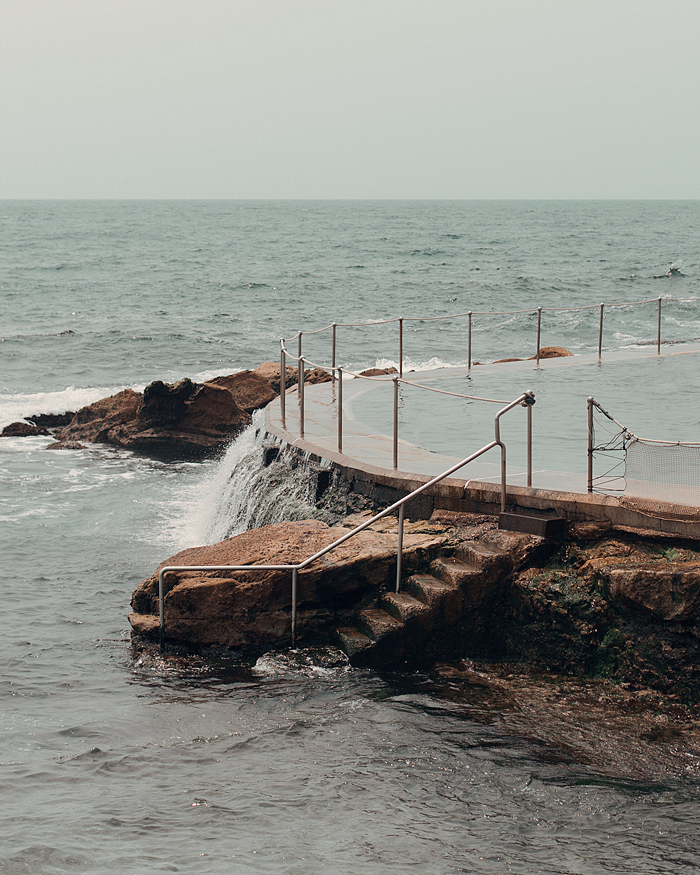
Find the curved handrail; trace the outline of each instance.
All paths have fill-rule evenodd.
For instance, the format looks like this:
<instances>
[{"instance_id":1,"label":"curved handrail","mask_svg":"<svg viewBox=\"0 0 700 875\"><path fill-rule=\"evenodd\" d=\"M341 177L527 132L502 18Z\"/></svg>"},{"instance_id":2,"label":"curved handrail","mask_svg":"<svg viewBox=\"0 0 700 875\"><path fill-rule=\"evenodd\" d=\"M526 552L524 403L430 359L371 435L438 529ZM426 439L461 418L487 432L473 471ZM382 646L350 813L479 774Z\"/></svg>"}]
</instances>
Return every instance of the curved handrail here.
<instances>
[{"instance_id":1,"label":"curved handrail","mask_svg":"<svg viewBox=\"0 0 700 875\"><path fill-rule=\"evenodd\" d=\"M288 570L292 572L291 602L291 634L292 648L296 643L297 583L298 572L311 564L316 560L347 541L376 522L394 511L399 509L399 525L397 559L397 593L399 589L403 537L404 507L406 503L429 489L498 445L501 449L501 510L505 511L507 494L506 485L506 446L500 439L500 417L518 405L527 407L529 413L535 401L533 392L525 392L497 413L494 423L495 434L493 440L474 453L434 477L391 505L357 526L325 547L298 563L290 564L206 565L175 565L163 566L158 573L159 623L159 641L161 652L165 652L165 606L164 577L167 572L190 571L213 571Z\"/></svg>"}]
</instances>

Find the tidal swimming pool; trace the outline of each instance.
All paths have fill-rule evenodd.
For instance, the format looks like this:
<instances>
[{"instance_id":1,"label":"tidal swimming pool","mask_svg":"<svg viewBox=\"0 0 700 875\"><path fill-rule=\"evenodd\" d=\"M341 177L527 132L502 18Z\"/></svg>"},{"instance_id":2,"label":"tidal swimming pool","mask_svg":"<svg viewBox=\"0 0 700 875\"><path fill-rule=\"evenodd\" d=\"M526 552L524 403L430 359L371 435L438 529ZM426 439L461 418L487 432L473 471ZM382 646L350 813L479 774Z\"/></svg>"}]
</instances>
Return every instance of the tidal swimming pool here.
<instances>
[{"instance_id":1,"label":"tidal swimming pool","mask_svg":"<svg viewBox=\"0 0 700 875\"><path fill-rule=\"evenodd\" d=\"M404 379L419 385L399 385L399 439L450 457L463 458L493 439L495 415L504 405L464 399L427 391L422 387L509 402L525 391L533 390L536 402L533 411L533 485L537 487L537 472L565 472L585 477L587 464L587 397L592 396L617 420L641 439L692 442L700 441L700 346L683 345L661 356L638 350L622 352L601 361L590 355L540 361L540 367L528 361L404 373ZM352 412L358 420L389 436L393 433L393 386L389 381L358 394L352 402ZM518 407L501 418L501 434L507 446L509 471L525 467L526 414ZM596 415L596 440L599 444L619 430L614 423ZM596 461L598 475L608 460ZM495 454L487 458L496 464Z\"/></svg>"}]
</instances>

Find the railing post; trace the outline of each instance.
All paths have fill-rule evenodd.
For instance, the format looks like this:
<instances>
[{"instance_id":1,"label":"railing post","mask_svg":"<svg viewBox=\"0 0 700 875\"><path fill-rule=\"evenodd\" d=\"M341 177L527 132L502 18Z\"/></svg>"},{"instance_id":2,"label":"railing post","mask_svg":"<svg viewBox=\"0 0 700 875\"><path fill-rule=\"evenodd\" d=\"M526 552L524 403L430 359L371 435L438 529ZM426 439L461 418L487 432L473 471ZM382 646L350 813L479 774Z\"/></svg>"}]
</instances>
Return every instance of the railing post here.
<instances>
[{"instance_id":1,"label":"railing post","mask_svg":"<svg viewBox=\"0 0 700 875\"><path fill-rule=\"evenodd\" d=\"M587 412L588 448L587 471L587 489L588 493L593 493L593 438L594 434L593 425L593 404L594 400L592 396L587 398Z\"/></svg>"},{"instance_id":2,"label":"railing post","mask_svg":"<svg viewBox=\"0 0 700 875\"><path fill-rule=\"evenodd\" d=\"M332 323L332 381L335 382L336 378L335 370L336 366L336 323Z\"/></svg>"},{"instance_id":3,"label":"railing post","mask_svg":"<svg viewBox=\"0 0 700 875\"><path fill-rule=\"evenodd\" d=\"M600 361L602 354L602 343L603 329L604 309L604 305L602 302L600 305L599 332L598 351L598 357Z\"/></svg>"},{"instance_id":4,"label":"railing post","mask_svg":"<svg viewBox=\"0 0 700 875\"><path fill-rule=\"evenodd\" d=\"M536 362L536 366L539 367L540 357L540 347L541 335L541 323L542 309L540 306L537 311L538 316L537 331L537 343Z\"/></svg>"},{"instance_id":5,"label":"railing post","mask_svg":"<svg viewBox=\"0 0 700 875\"><path fill-rule=\"evenodd\" d=\"M471 310L468 314L468 369L471 369L472 363L472 314Z\"/></svg>"},{"instance_id":6,"label":"railing post","mask_svg":"<svg viewBox=\"0 0 700 875\"><path fill-rule=\"evenodd\" d=\"M402 378L403 372L403 318L399 318L399 374Z\"/></svg>"},{"instance_id":7,"label":"railing post","mask_svg":"<svg viewBox=\"0 0 700 875\"><path fill-rule=\"evenodd\" d=\"M304 388L305 384L304 359L301 355L298 364L298 391L300 415L300 437L304 438L305 433L304 416Z\"/></svg>"},{"instance_id":8,"label":"railing post","mask_svg":"<svg viewBox=\"0 0 700 875\"><path fill-rule=\"evenodd\" d=\"M342 368L338 368L338 384L337 407L337 419L338 452L342 455L342 450L343 444L342 440L343 436L342 431L343 401L342 397L343 375Z\"/></svg>"},{"instance_id":9,"label":"railing post","mask_svg":"<svg viewBox=\"0 0 700 875\"><path fill-rule=\"evenodd\" d=\"M527 405L527 486L532 487L532 410L533 404L529 403Z\"/></svg>"},{"instance_id":10,"label":"railing post","mask_svg":"<svg viewBox=\"0 0 700 875\"><path fill-rule=\"evenodd\" d=\"M506 500L507 496L506 485L506 449L505 444L501 443L501 513L506 513Z\"/></svg>"},{"instance_id":11,"label":"railing post","mask_svg":"<svg viewBox=\"0 0 700 875\"><path fill-rule=\"evenodd\" d=\"M661 333L661 302L662 300L660 296L658 299L657 332L657 355L660 355Z\"/></svg>"},{"instance_id":12,"label":"railing post","mask_svg":"<svg viewBox=\"0 0 700 875\"><path fill-rule=\"evenodd\" d=\"M284 339L281 339L280 344L281 348L280 363L280 406L282 422L283 427L286 427L286 357L284 343Z\"/></svg>"},{"instance_id":13,"label":"railing post","mask_svg":"<svg viewBox=\"0 0 700 875\"><path fill-rule=\"evenodd\" d=\"M293 568L292 573L291 598L291 646L293 650L296 645L296 630L297 608L297 594L298 572L298 568Z\"/></svg>"},{"instance_id":14,"label":"railing post","mask_svg":"<svg viewBox=\"0 0 700 875\"><path fill-rule=\"evenodd\" d=\"M159 574L159 646L160 652L163 656L165 653L165 629L164 606L164 574L161 570Z\"/></svg>"},{"instance_id":15,"label":"railing post","mask_svg":"<svg viewBox=\"0 0 700 875\"><path fill-rule=\"evenodd\" d=\"M398 392L399 378L393 378L394 390L394 415L393 438L393 467L396 471L398 467L398 424L399 426L398 408L399 390Z\"/></svg>"},{"instance_id":16,"label":"railing post","mask_svg":"<svg viewBox=\"0 0 700 875\"><path fill-rule=\"evenodd\" d=\"M298 333L298 358L301 358L302 352L302 333L300 330Z\"/></svg>"},{"instance_id":17,"label":"railing post","mask_svg":"<svg viewBox=\"0 0 700 875\"><path fill-rule=\"evenodd\" d=\"M396 579L396 593L400 592L401 575L402 567L403 536L404 534L404 514L405 504L400 505L398 517L398 537L397 556Z\"/></svg>"}]
</instances>

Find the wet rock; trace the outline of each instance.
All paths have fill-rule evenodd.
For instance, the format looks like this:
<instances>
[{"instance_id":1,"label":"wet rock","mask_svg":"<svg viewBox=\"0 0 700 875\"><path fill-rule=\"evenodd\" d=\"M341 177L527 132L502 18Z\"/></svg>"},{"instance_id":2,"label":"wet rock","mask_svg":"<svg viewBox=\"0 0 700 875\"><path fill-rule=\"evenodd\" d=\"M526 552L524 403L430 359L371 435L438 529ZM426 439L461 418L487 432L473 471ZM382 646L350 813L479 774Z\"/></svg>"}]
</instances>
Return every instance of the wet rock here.
<instances>
[{"instance_id":1,"label":"wet rock","mask_svg":"<svg viewBox=\"0 0 700 875\"><path fill-rule=\"evenodd\" d=\"M69 411L58 414L40 414L27 417L28 421L39 427L50 429L56 429L68 425L76 413Z\"/></svg>"},{"instance_id":2,"label":"wet rock","mask_svg":"<svg viewBox=\"0 0 700 875\"><path fill-rule=\"evenodd\" d=\"M539 356L540 359L545 359L557 357L564 357L573 356L573 353L563 347L555 346L548 346L540 349ZM530 356L528 360L536 360L538 355Z\"/></svg>"},{"instance_id":3,"label":"wet rock","mask_svg":"<svg viewBox=\"0 0 700 875\"><path fill-rule=\"evenodd\" d=\"M370 368L360 372L360 376L372 377L376 376L391 375L398 374L398 370L394 367L390 367L386 368Z\"/></svg>"},{"instance_id":4,"label":"wet rock","mask_svg":"<svg viewBox=\"0 0 700 875\"><path fill-rule=\"evenodd\" d=\"M331 374L322 368L319 367L304 371L304 384L317 384L331 382L332 378Z\"/></svg>"},{"instance_id":5,"label":"wet rock","mask_svg":"<svg viewBox=\"0 0 700 875\"><path fill-rule=\"evenodd\" d=\"M4 427L0 435L0 437L16 437L39 436L46 436L51 433L45 428L34 425L27 422L14 422Z\"/></svg>"},{"instance_id":6,"label":"wet rock","mask_svg":"<svg viewBox=\"0 0 700 875\"><path fill-rule=\"evenodd\" d=\"M47 446L46 449L51 450L83 450L87 448L84 445L76 441L63 441L65 442L58 441Z\"/></svg>"},{"instance_id":7,"label":"wet rock","mask_svg":"<svg viewBox=\"0 0 700 875\"><path fill-rule=\"evenodd\" d=\"M250 422L250 416L237 405L232 394L225 388L209 384L199 385L185 378L174 385L157 381L149 385L141 394L128 389L79 410L69 425L57 433L59 442L84 441L108 443L163 458L202 458L223 450L234 436Z\"/></svg>"},{"instance_id":8,"label":"wet rock","mask_svg":"<svg viewBox=\"0 0 700 875\"><path fill-rule=\"evenodd\" d=\"M280 393L280 384L281 366L279 362L263 362L252 372L267 380L276 394ZM287 390L298 383L298 369L287 365L285 367L285 382Z\"/></svg>"},{"instance_id":9,"label":"wet rock","mask_svg":"<svg viewBox=\"0 0 700 875\"><path fill-rule=\"evenodd\" d=\"M291 570L251 571L237 572L198 571L167 572L165 578L166 638L198 647L216 645L227 648L258 652L289 643L291 627ZM335 626L344 621L364 599L374 598L390 584L395 568L396 535L366 530L298 573L298 640L306 645L327 643ZM316 519L278 524L246 532L212 546L192 548L175 555L160 565L204 565L255 564L282 565L300 562L348 532L346 528L331 528ZM157 572L134 590L129 620L135 633L154 638L158 629L158 576ZM445 538L432 533L407 533L404 542L404 564L408 568L425 561L427 553L438 548Z\"/></svg>"},{"instance_id":10,"label":"wet rock","mask_svg":"<svg viewBox=\"0 0 700 875\"><path fill-rule=\"evenodd\" d=\"M269 380L255 371L246 370L229 376L222 376L211 379L208 383L227 389L233 396L239 407L250 414L255 410L264 407L278 396L278 391L274 390Z\"/></svg>"}]
</instances>

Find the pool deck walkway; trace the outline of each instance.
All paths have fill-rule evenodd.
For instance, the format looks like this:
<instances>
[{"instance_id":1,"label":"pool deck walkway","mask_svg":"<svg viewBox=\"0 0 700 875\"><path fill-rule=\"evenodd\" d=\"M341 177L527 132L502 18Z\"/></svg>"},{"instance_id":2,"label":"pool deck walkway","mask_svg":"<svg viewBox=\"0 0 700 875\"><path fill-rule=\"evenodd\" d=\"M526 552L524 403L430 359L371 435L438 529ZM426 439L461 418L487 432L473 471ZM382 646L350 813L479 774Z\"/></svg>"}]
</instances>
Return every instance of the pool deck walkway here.
<instances>
[{"instance_id":1,"label":"pool deck walkway","mask_svg":"<svg viewBox=\"0 0 700 875\"><path fill-rule=\"evenodd\" d=\"M398 498L451 467L461 459L435 453L399 439L398 446L398 465L394 469L393 440L390 436L375 433L371 427L357 420L353 412L353 402L363 394L386 385L391 376L376 379L350 378L346 375L343 381L342 453L338 449L337 383L307 384L304 389L304 434L300 435L300 400L295 387L286 392L284 420L279 398L269 404L266 410L265 430L281 441L339 468L347 479L393 490ZM555 511L574 521L608 521L614 525L662 532L683 537L700 538L700 523L693 520L661 519L626 508L613 496L587 493L587 474L534 469L532 473L532 487L526 487L526 472L521 469L507 467L508 505L522 510ZM500 455L496 447L431 489L434 506L462 512L497 513L500 508ZM599 361L597 355L540 360L540 367L556 368ZM495 369L531 370L535 363L530 360L503 364L479 365L480 370ZM652 357L651 352L635 350L608 354L607 360ZM425 371L409 375L412 381L439 379L440 371ZM455 377L461 370L450 368L441 372L446 376ZM692 349L679 350L677 354L700 351L700 346L694 344ZM465 457L477 451L480 447L465 447ZM492 435L485 435L484 444L493 439Z\"/></svg>"}]
</instances>

